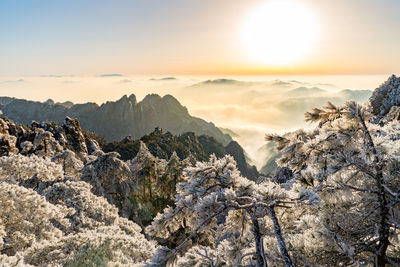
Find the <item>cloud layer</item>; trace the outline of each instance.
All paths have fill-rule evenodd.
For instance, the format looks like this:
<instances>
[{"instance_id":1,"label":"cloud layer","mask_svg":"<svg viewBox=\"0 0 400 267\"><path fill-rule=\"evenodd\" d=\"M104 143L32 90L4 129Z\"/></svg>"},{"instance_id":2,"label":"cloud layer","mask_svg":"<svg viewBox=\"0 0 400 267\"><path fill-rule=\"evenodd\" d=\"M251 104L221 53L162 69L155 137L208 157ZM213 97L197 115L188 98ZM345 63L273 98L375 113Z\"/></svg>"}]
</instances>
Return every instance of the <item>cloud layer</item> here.
<instances>
[{"instance_id":1,"label":"cloud layer","mask_svg":"<svg viewBox=\"0 0 400 267\"><path fill-rule=\"evenodd\" d=\"M265 133L277 132L281 133L303 127L311 127L302 120L304 112L314 107L322 106L328 101L338 104L351 99L363 102L368 99L372 90L388 77L384 76L376 77L369 76L355 77L324 77L320 76L316 77L232 77L228 78L212 77L141 77L125 75L122 77L118 74L107 74L99 76L59 76L55 75L24 77L0 77L0 89L1 95L43 101L51 98L58 102L72 101L76 103L89 102L103 103L109 100L116 100L125 94L135 94L138 100L151 93L156 93L162 95L171 94L187 107L191 114L213 122L218 126L230 129L239 134L236 138L251 156L261 165L263 156L258 154L259 148L265 144L263 137Z\"/></svg>"}]
</instances>

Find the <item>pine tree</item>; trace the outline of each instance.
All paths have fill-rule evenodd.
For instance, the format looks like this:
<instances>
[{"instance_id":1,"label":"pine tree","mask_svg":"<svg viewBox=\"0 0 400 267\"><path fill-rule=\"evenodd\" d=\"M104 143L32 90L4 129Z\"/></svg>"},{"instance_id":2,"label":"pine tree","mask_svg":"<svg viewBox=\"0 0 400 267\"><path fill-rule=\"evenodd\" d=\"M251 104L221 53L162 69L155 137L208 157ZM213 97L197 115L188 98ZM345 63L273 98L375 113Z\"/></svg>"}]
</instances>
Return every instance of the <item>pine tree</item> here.
<instances>
[{"instance_id":1,"label":"pine tree","mask_svg":"<svg viewBox=\"0 0 400 267\"><path fill-rule=\"evenodd\" d=\"M325 245L320 247L308 255L314 262L331 266L368 264L373 262L375 266L383 266L400 262L400 252L398 243L400 219L399 212L400 159L399 154L400 142L399 133L400 125L398 121L394 121L383 126L371 123L373 117L369 105L360 105L351 101L342 106L338 107L329 102L325 108L316 108L305 114L307 121L320 123L315 130L308 132L301 130L284 136L268 135L267 140L276 142L283 156L278 161L281 166L288 166L295 174L296 179L306 188L315 192L319 196L320 205L318 209L310 210L306 216L313 216L315 221L314 226L314 233L320 237ZM305 233L307 229L298 229Z\"/></svg>"},{"instance_id":2,"label":"pine tree","mask_svg":"<svg viewBox=\"0 0 400 267\"><path fill-rule=\"evenodd\" d=\"M285 260L286 266L292 266L291 261L273 208L281 206L279 201L287 197L288 192L273 182L267 182L259 184L242 177L237 169L234 159L229 155L218 160L213 154L208 162L198 162L195 167L189 167L184 170L183 182L177 184L177 194L175 200L175 208L168 207L162 213L158 214L151 225L146 228L146 232L151 235L162 238L166 238L172 235L182 227L187 230L187 236L181 243L172 249L164 248L159 249L152 261L153 266L159 266L168 262L173 262L178 253L183 253L192 247L192 249L182 258L177 261L204 261L216 267L220 263L236 266L246 265L251 266L267 266L267 261L263 238L267 233L273 234L273 230L266 229L268 216L272 216L279 245Z\"/></svg>"}]
</instances>

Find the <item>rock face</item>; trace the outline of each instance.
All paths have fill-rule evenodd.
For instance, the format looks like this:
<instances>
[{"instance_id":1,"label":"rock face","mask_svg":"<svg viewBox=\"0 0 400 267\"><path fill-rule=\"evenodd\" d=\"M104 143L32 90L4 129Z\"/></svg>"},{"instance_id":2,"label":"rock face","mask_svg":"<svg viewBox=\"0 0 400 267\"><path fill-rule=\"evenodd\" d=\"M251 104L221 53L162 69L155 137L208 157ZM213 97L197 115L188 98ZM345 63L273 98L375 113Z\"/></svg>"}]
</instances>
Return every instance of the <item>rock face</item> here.
<instances>
[{"instance_id":1,"label":"rock face","mask_svg":"<svg viewBox=\"0 0 400 267\"><path fill-rule=\"evenodd\" d=\"M78 119L83 129L90 130L104 137L110 141L120 140L127 136L131 136L136 139L151 132L156 127L160 127L175 134L181 134L189 131L194 132L198 135L206 135L211 136L226 146L231 141L231 137L222 133L215 125L198 118L190 116L187 109L178 102L173 96L169 95L162 97L155 94L147 95L139 104L133 94L128 97L126 95L117 101L113 102L109 101L99 106L94 103L90 103L70 105L65 105L65 103L54 103L54 101L38 102L20 99L6 98L0 98L0 109L4 115L17 122L23 124L30 124L33 120L40 121L54 121L60 123L67 117L76 118Z\"/></svg>"},{"instance_id":2,"label":"rock face","mask_svg":"<svg viewBox=\"0 0 400 267\"><path fill-rule=\"evenodd\" d=\"M29 127L15 124L13 121L7 118L0 118L0 156L7 155L13 155L19 152L19 148L24 141L33 141ZM29 144L25 143L21 148L21 150Z\"/></svg>"},{"instance_id":3,"label":"rock face","mask_svg":"<svg viewBox=\"0 0 400 267\"><path fill-rule=\"evenodd\" d=\"M73 150L77 151L81 151L85 153L88 153L88 151L85 138L81 130L79 121L75 119L69 118L71 117L66 117L63 124L63 128L66 136L66 138L68 141L68 145L72 147Z\"/></svg>"}]
</instances>

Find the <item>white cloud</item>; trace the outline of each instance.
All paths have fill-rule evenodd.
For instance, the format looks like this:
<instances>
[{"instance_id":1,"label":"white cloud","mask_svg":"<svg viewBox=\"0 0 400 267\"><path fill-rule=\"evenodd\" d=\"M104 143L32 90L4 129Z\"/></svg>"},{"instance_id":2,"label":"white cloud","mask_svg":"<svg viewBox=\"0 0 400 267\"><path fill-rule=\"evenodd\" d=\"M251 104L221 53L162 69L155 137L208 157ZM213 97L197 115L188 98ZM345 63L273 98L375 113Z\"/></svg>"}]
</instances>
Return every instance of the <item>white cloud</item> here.
<instances>
[{"instance_id":1,"label":"white cloud","mask_svg":"<svg viewBox=\"0 0 400 267\"><path fill-rule=\"evenodd\" d=\"M52 76L28 77L29 82L19 82L11 83L7 81L26 80L19 77L0 77L1 91L2 95L41 101L51 98L58 102L71 101L75 103L92 102L102 103L119 99L123 95L135 94L139 102L146 94L155 93L162 95L170 94L176 97L182 104L186 106L191 114L213 122L218 126L227 127L242 135L238 140L253 157L260 157L256 151L265 143L263 137L264 133L277 132L281 133L303 127L310 127L303 121L303 113L311 108L324 105L328 100L338 104L352 98L363 102L369 97L370 91L354 90L342 90L347 88L372 89L378 86L386 77L373 78L369 77L364 77L357 79L353 77L308 77L286 77L282 78L239 77L226 79L205 77L168 77L154 78L124 75L123 79L118 75L107 75L107 80L103 77L83 76L70 76L66 79L56 79Z\"/></svg>"}]
</instances>

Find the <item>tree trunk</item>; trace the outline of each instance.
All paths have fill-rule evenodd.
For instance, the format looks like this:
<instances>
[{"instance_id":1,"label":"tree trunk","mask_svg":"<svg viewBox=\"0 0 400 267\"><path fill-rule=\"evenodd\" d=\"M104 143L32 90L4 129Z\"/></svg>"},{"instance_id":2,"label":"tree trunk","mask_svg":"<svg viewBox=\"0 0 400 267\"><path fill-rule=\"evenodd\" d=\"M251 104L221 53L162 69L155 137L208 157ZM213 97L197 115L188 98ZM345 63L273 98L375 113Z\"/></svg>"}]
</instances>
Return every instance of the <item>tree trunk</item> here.
<instances>
[{"instance_id":1,"label":"tree trunk","mask_svg":"<svg viewBox=\"0 0 400 267\"><path fill-rule=\"evenodd\" d=\"M271 204L269 207L271 217L274 224L274 230L278 243L279 248L282 256L284 260L285 264L286 267L292 267L294 266L291 259L286 247L286 245L284 241L281 233L281 229L278 221L276 215L274 208L274 204Z\"/></svg>"},{"instance_id":2,"label":"tree trunk","mask_svg":"<svg viewBox=\"0 0 400 267\"><path fill-rule=\"evenodd\" d=\"M380 219L378 231L379 240L377 248L376 259L375 265L378 267L384 267L386 263L386 254L388 246L390 242L389 240L390 228L388 224L389 219L388 219L390 211L388 205L388 203L384 186L382 164L379 159L377 151L371 135L367 127L363 117L360 114L359 117L365 135L367 139L367 143L372 152L374 156L374 159L376 174L375 178L377 187L379 192L378 197L379 207L379 211Z\"/></svg>"},{"instance_id":3,"label":"tree trunk","mask_svg":"<svg viewBox=\"0 0 400 267\"><path fill-rule=\"evenodd\" d=\"M379 237L378 248L377 252L376 265L378 267L385 266L386 262L386 253L389 243L389 236L390 230L387 219L389 215L389 210L385 190L383 186L383 177L381 169L377 176L377 184L379 192L378 198L380 205L379 210L380 208L380 222L378 231Z\"/></svg>"},{"instance_id":4,"label":"tree trunk","mask_svg":"<svg viewBox=\"0 0 400 267\"><path fill-rule=\"evenodd\" d=\"M253 225L253 232L255 240L256 246L256 247L257 267L267 267L267 263L265 259L264 252L263 243L259 225L257 218L253 215L255 214L251 214L252 221Z\"/></svg>"}]
</instances>

